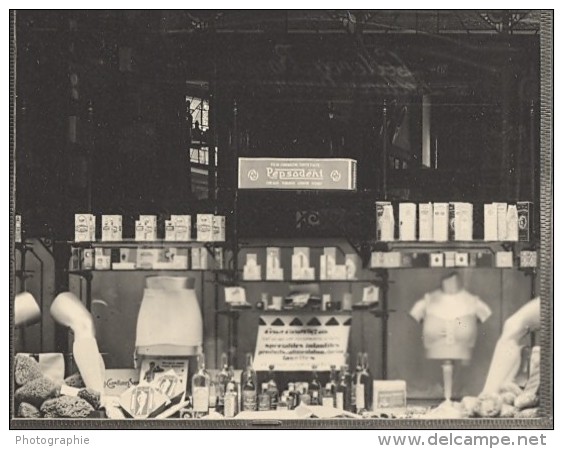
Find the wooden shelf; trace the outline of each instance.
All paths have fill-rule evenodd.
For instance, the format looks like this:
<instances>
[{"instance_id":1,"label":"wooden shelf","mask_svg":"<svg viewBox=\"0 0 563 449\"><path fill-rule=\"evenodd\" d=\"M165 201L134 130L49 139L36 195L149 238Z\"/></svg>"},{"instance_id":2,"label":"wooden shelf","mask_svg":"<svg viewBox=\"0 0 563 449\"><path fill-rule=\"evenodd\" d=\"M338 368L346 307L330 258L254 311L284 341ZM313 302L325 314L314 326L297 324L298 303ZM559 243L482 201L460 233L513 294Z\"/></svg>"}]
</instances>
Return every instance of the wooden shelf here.
<instances>
[{"instance_id":1,"label":"wooden shelf","mask_svg":"<svg viewBox=\"0 0 563 449\"><path fill-rule=\"evenodd\" d=\"M187 248L194 247L225 246L227 246L227 242L205 241L170 241L162 239L151 241L138 241L131 239L124 239L120 241L103 241L85 242L67 241L66 243L74 247L93 248L108 248L131 247L145 248L150 247L183 247Z\"/></svg>"}]
</instances>

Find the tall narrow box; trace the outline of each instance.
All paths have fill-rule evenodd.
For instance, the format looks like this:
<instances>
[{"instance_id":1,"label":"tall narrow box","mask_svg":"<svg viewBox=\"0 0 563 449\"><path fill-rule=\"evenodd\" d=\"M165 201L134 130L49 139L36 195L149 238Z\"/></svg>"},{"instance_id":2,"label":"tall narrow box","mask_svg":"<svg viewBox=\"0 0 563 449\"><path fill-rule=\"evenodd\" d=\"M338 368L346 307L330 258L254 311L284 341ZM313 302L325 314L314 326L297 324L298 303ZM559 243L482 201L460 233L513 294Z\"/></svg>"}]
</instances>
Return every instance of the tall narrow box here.
<instances>
[{"instance_id":1,"label":"tall narrow box","mask_svg":"<svg viewBox=\"0 0 563 449\"><path fill-rule=\"evenodd\" d=\"M526 242L530 241L532 237L534 216L533 211L533 202L517 202L518 224L518 240Z\"/></svg>"},{"instance_id":2,"label":"tall narrow box","mask_svg":"<svg viewBox=\"0 0 563 449\"><path fill-rule=\"evenodd\" d=\"M453 225L454 231L453 240L458 241L473 241L473 205L470 203L457 202L457 203L450 203L450 209L453 204L454 212L453 220L455 225Z\"/></svg>"},{"instance_id":3,"label":"tall narrow box","mask_svg":"<svg viewBox=\"0 0 563 449\"><path fill-rule=\"evenodd\" d=\"M138 241L144 241L145 239L145 235L144 226L140 220L136 220L135 223L135 240Z\"/></svg>"},{"instance_id":4,"label":"tall narrow box","mask_svg":"<svg viewBox=\"0 0 563 449\"><path fill-rule=\"evenodd\" d=\"M171 215L171 220L174 230L174 241L191 241L191 215Z\"/></svg>"},{"instance_id":5,"label":"tall narrow box","mask_svg":"<svg viewBox=\"0 0 563 449\"><path fill-rule=\"evenodd\" d=\"M85 242L92 241L92 218L91 214L75 214L75 242Z\"/></svg>"},{"instance_id":6,"label":"tall narrow box","mask_svg":"<svg viewBox=\"0 0 563 449\"><path fill-rule=\"evenodd\" d=\"M448 241L449 219L449 203L434 203L433 208L433 240L439 242Z\"/></svg>"},{"instance_id":7,"label":"tall narrow box","mask_svg":"<svg viewBox=\"0 0 563 449\"><path fill-rule=\"evenodd\" d=\"M497 205L493 203L494 204L484 204L484 241L498 241L498 210Z\"/></svg>"},{"instance_id":8,"label":"tall narrow box","mask_svg":"<svg viewBox=\"0 0 563 449\"><path fill-rule=\"evenodd\" d=\"M196 223L197 230L197 237L198 241L207 242L213 240L213 214L197 214L197 225Z\"/></svg>"},{"instance_id":9,"label":"tall narrow box","mask_svg":"<svg viewBox=\"0 0 563 449\"><path fill-rule=\"evenodd\" d=\"M226 225L225 227L226 218L225 216L215 215L213 217L213 241L222 242L226 241Z\"/></svg>"},{"instance_id":10,"label":"tall narrow box","mask_svg":"<svg viewBox=\"0 0 563 449\"><path fill-rule=\"evenodd\" d=\"M395 232L395 222L394 218L393 207L391 203L383 201L377 201L376 204L377 228L377 240L384 241L393 241Z\"/></svg>"},{"instance_id":11,"label":"tall narrow box","mask_svg":"<svg viewBox=\"0 0 563 449\"><path fill-rule=\"evenodd\" d=\"M165 238L164 236L165 241L175 241L176 239L176 235L174 226L172 220L165 220Z\"/></svg>"},{"instance_id":12,"label":"tall narrow box","mask_svg":"<svg viewBox=\"0 0 563 449\"><path fill-rule=\"evenodd\" d=\"M515 242L518 241L519 234L518 227L518 216L517 207L514 203L507 206L506 224L507 222L507 231L506 240Z\"/></svg>"},{"instance_id":13,"label":"tall narrow box","mask_svg":"<svg viewBox=\"0 0 563 449\"><path fill-rule=\"evenodd\" d=\"M157 219L156 215L140 215L139 220L143 226L144 236L143 240L148 241L153 241L157 240Z\"/></svg>"},{"instance_id":14,"label":"tall narrow box","mask_svg":"<svg viewBox=\"0 0 563 449\"><path fill-rule=\"evenodd\" d=\"M281 267L281 249L278 247L268 247L266 250L267 254L266 261L266 280L283 280L283 270Z\"/></svg>"},{"instance_id":15,"label":"tall narrow box","mask_svg":"<svg viewBox=\"0 0 563 449\"><path fill-rule=\"evenodd\" d=\"M506 241L507 237L507 217L508 203L492 203L496 204L497 210L497 217L498 241Z\"/></svg>"},{"instance_id":16,"label":"tall narrow box","mask_svg":"<svg viewBox=\"0 0 563 449\"><path fill-rule=\"evenodd\" d=\"M416 204L412 203L399 203L399 237L401 241L416 241L416 216L417 208Z\"/></svg>"},{"instance_id":17,"label":"tall narrow box","mask_svg":"<svg viewBox=\"0 0 563 449\"><path fill-rule=\"evenodd\" d=\"M433 203L421 203L418 205L419 219L419 241L433 241Z\"/></svg>"},{"instance_id":18,"label":"tall narrow box","mask_svg":"<svg viewBox=\"0 0 563 449\"><path fill-rule=\"evenodd\" d=\"M331 279L333 278L336 266L337 248L335 247L325 247L323 253L325 257L326 271L326 279Z\"/></svg>"}]
</instances>

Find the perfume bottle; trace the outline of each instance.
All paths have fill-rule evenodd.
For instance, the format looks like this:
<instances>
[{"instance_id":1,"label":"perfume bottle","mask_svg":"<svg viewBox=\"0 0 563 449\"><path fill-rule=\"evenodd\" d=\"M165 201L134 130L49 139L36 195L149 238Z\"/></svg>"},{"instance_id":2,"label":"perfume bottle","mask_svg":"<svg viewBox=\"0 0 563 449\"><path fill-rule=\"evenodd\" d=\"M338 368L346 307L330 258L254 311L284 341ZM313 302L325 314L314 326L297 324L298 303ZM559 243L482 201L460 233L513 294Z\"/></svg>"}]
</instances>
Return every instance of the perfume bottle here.
<instances>
[{"instance_id":1,"label":"perfume bottle","mask_svg":"<svg viewBox=\"0 0 563 449\"><path fill-rule=\"evenodd\" d=\"M322 388L318 378L317 367L315 364L312 368L312 379L309 385L309 391L311 399L311 405L321 405L322 401Z\"/></svg>"},{"instance_id":2,"label":"perfume bottle","mask_svg":"<svg viewBox=\"0 0 563 449\"><path fill-rule=\"evenodd\" d=\"M229 382L230 377L228 361L227 354L223 353L221 356L221 365L222 369L217 375L216 379L217 399L217 403L216 408L217 412L222 413L224 412L224 399L227 385Z\"/></svg>"},{"instance_id":3,"label":"perfume bottle","mask_svg":"<svg viewBox=\"0 0 563 449\"><path fill-rule=\"evenodd\" d=\"M271 408L271 397L268 391L268 383L266 382L261 384L261 392L258 397L258 411L269 411Z\"/></svg>"},{"instance_id":4,"label":"perfume bottle","mask_svg":"<svg viewBox=\"0 0 563 449\"><path fill-rule=\"evenodd\" d=\"M257 401L258 397L257 384L257 375L253 368L253 361L252 354L248 353L246 356L246 368L243 372L241 378L241 388L242 402L241 407L242 411L256 411L258 403Z\"/></svg>"},{"instance_id":5,"label":"perfume bottle","mask_svg":"<svg viewBox=\"0 0 563 449\"><path fill-rule=\"evenodd\" d=\"M230 367L229 372L229 380L226 386L224 400L224 413L225 418L231 418L235 417L238 413L239 409L239 403L238 388L236 382L234 378L234 373L232 367Z\"/></svg>"},{"instance_id":6,"label":"perfume bottle","mask_svg":"<svg viewBox=\"0 0 563 449\"><path fill-rule=\"evenodd\" d=\"M205 415L209 413L210 393L210 389L211 379L205 368L205 358L203 354L198 355L198 370L194 375L192 379L192 394L193 410L196 417Z\"/></svg>"},{"instance_id":7,"label":"perfume bottle","mask_svg":"<svg viewBox=\"0 0 563 449\"><path fill-rule=\"evenodd\" d=\"M277 405L279 398L279 392L276 380L275 379L274 365L269 365L269 380L267 384L267 390L271 398L270 403L272 411L277 409Z\"/></svg>"},{"instance_id":8,"label":"perfume bottle","mask_svg":"<svg viewBox=\"0 0 563 449\"><path fill-rule=\"evenodd\" d=\"M370 406L372 400L373 382L368 363L368 353L362 354L361 370L356 379L356 383L354 388L356 392L356 413L360 413L367 410Z\"/></svg>"},{"instance_id":9,"label":"perfume bottle","mask_svg":"<svg viewBox=\"0 0 563 449\"><path fill-rule=\"evenodd\" d=\"M333 393L333 389L331 383L327 383L325 388L323 391L322 402L322 406L329 407L335 407L335 397Z\"/></svg>"}]
</instances>

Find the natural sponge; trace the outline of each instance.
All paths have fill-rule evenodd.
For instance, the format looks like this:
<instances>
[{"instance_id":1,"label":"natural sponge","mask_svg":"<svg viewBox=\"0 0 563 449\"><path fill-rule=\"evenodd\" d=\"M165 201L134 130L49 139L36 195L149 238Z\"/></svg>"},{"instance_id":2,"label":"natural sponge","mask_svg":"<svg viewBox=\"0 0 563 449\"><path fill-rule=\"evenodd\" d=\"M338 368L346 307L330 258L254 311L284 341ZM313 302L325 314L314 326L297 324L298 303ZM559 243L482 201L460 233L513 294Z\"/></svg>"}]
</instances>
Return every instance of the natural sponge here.
<instances>
[{"instance_id":1,"label":"natural sponge","mask_svg":"<svg viewBox=\"0 0 563 449\"><path fill-rule=\"evenodd\" d=\"M88 388L84 388L86 389L81 389L78 393L78 397L83 399L86 401L96 410L100 408L100 394L96 391L92 389Z\"/></svg>"},{"instance_id":2,"label":"natural sponge","mask_svg":"<svg viewBox=\"0 0 563 449\"><path fill-rule=\"evenodd\" d=\"M40 408L44 401L56 397L59 393L60 388L56 383L49 379L44 377L40 377L27 383L16 391L14 397L16 406L17 408L21 402L26 402L38 408Z\"/></svg>"},{"instance_id":3,"label":"natural sponge","mask_svg":"<svg viewBox=\"0 0 563 449\"><path fill-rule=\"evenodd\" d=\"M41 411L45 418L84 418L89 416L94 410L90 404L82 398L69 396L61 396L57 398L45 401L41 407Z\"/></svg>"},{"instance_id":4,"label":"natural sponge","mask_svg":"<svg viewBox=\"0 0 563 449\"><path fill-rule=\"evenodd\" d=\"M24 402L22 402L19 407L17 415L20 417L25 418L37 418L41 417L41 414L38 408L28 403Z\"/></svg>"},{"instance_id":5,"label":"natural sponge","mask_svg":"<svg viewBox=\"0 0 563 449\"><path fill-rule=\"evenodd\" d=\"M64 379L65 384L71 387L78 388L85 388L85 384L80 374L78 372L71 375Z\"/></svg>"},{"instance_id":6,"label":"natural sponge","mask_svg":"<svg viewBox=\"0 0 563 449\"><path fill-rule=\"evenodd\" d=\"M31 381L39 378L43 377L39 364L35 359L27 355L21 354L16 354L15 359L14 375L16 386L22 386Z\"/></svg>"}]
</instances>

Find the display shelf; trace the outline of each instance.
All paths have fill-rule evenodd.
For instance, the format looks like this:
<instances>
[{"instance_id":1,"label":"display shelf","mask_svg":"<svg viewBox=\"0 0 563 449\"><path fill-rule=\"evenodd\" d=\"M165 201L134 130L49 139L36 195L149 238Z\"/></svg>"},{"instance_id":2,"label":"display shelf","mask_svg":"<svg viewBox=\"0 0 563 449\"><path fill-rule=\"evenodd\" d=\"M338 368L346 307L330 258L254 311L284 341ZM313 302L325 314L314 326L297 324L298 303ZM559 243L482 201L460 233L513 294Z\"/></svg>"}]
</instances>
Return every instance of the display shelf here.
<instances>
[{"instance_id":1,"label":"display shelf","mask_svg":"<svg viewBox=\"0 0 563 449\"><path fill-rule=\"evenodd\" d=\"M86 242L66 241L65 243L73 247L92 248L108 248L131 247L140 247L144 248L151 247L183 247L187 248L196 247L208 247L206 246L216 247L227 246L228 242L210 241L172 241L161 239L150 241L139 241L132 239L124 239L120 241L102 241Z\"/></svg>"},{"instance_id":2,"label":"display shelf","mask_svg":"<svg viewBox=\"0 0 563 449\"><path fill-rule=\"evenodd\" d=\"M376 282L375 280L371 279L366 279L358 280L360 279L350 280L321 280L317 279L311 280L246 280L241 279L234 281L242 284L251 283L257 283L292 284L313 284L318 283L318 284L341 283L367 283L372 284Z\"/></svg>"},{"instance_id":3,"label":"display shelf","mask_svg":"<svg viewBox=\"0 0 563 449\"><path fill-rule=\"evenodd\" d=\"M409 250L447 251L459 249L478 250L485 250L494 253L499 251L514 250L519 246L532 245L532 242L510 241L495 241L474 240L470 241L445 241L441 242L431 241L377 241L373 242L374 251Z\"/></svg>"},{"instance_id":4,"label":"display shelf","mask_svg":"<svg viewBox=\"0 0 563 449\"><path fill-rule=\"evenodd\" d=\"M327 315L352 315L353 311L345 311L341 310L329 311L315 310L308 308L284 309L280 310L264 309L260 309L253 307L249 307L247 308L233 308L221 309L217 311L218 314L227 315L232 315L244 313L251 313L265 315L299 314L304 315L316 315L320 316Z\"/></svg>"}]
</instances>

